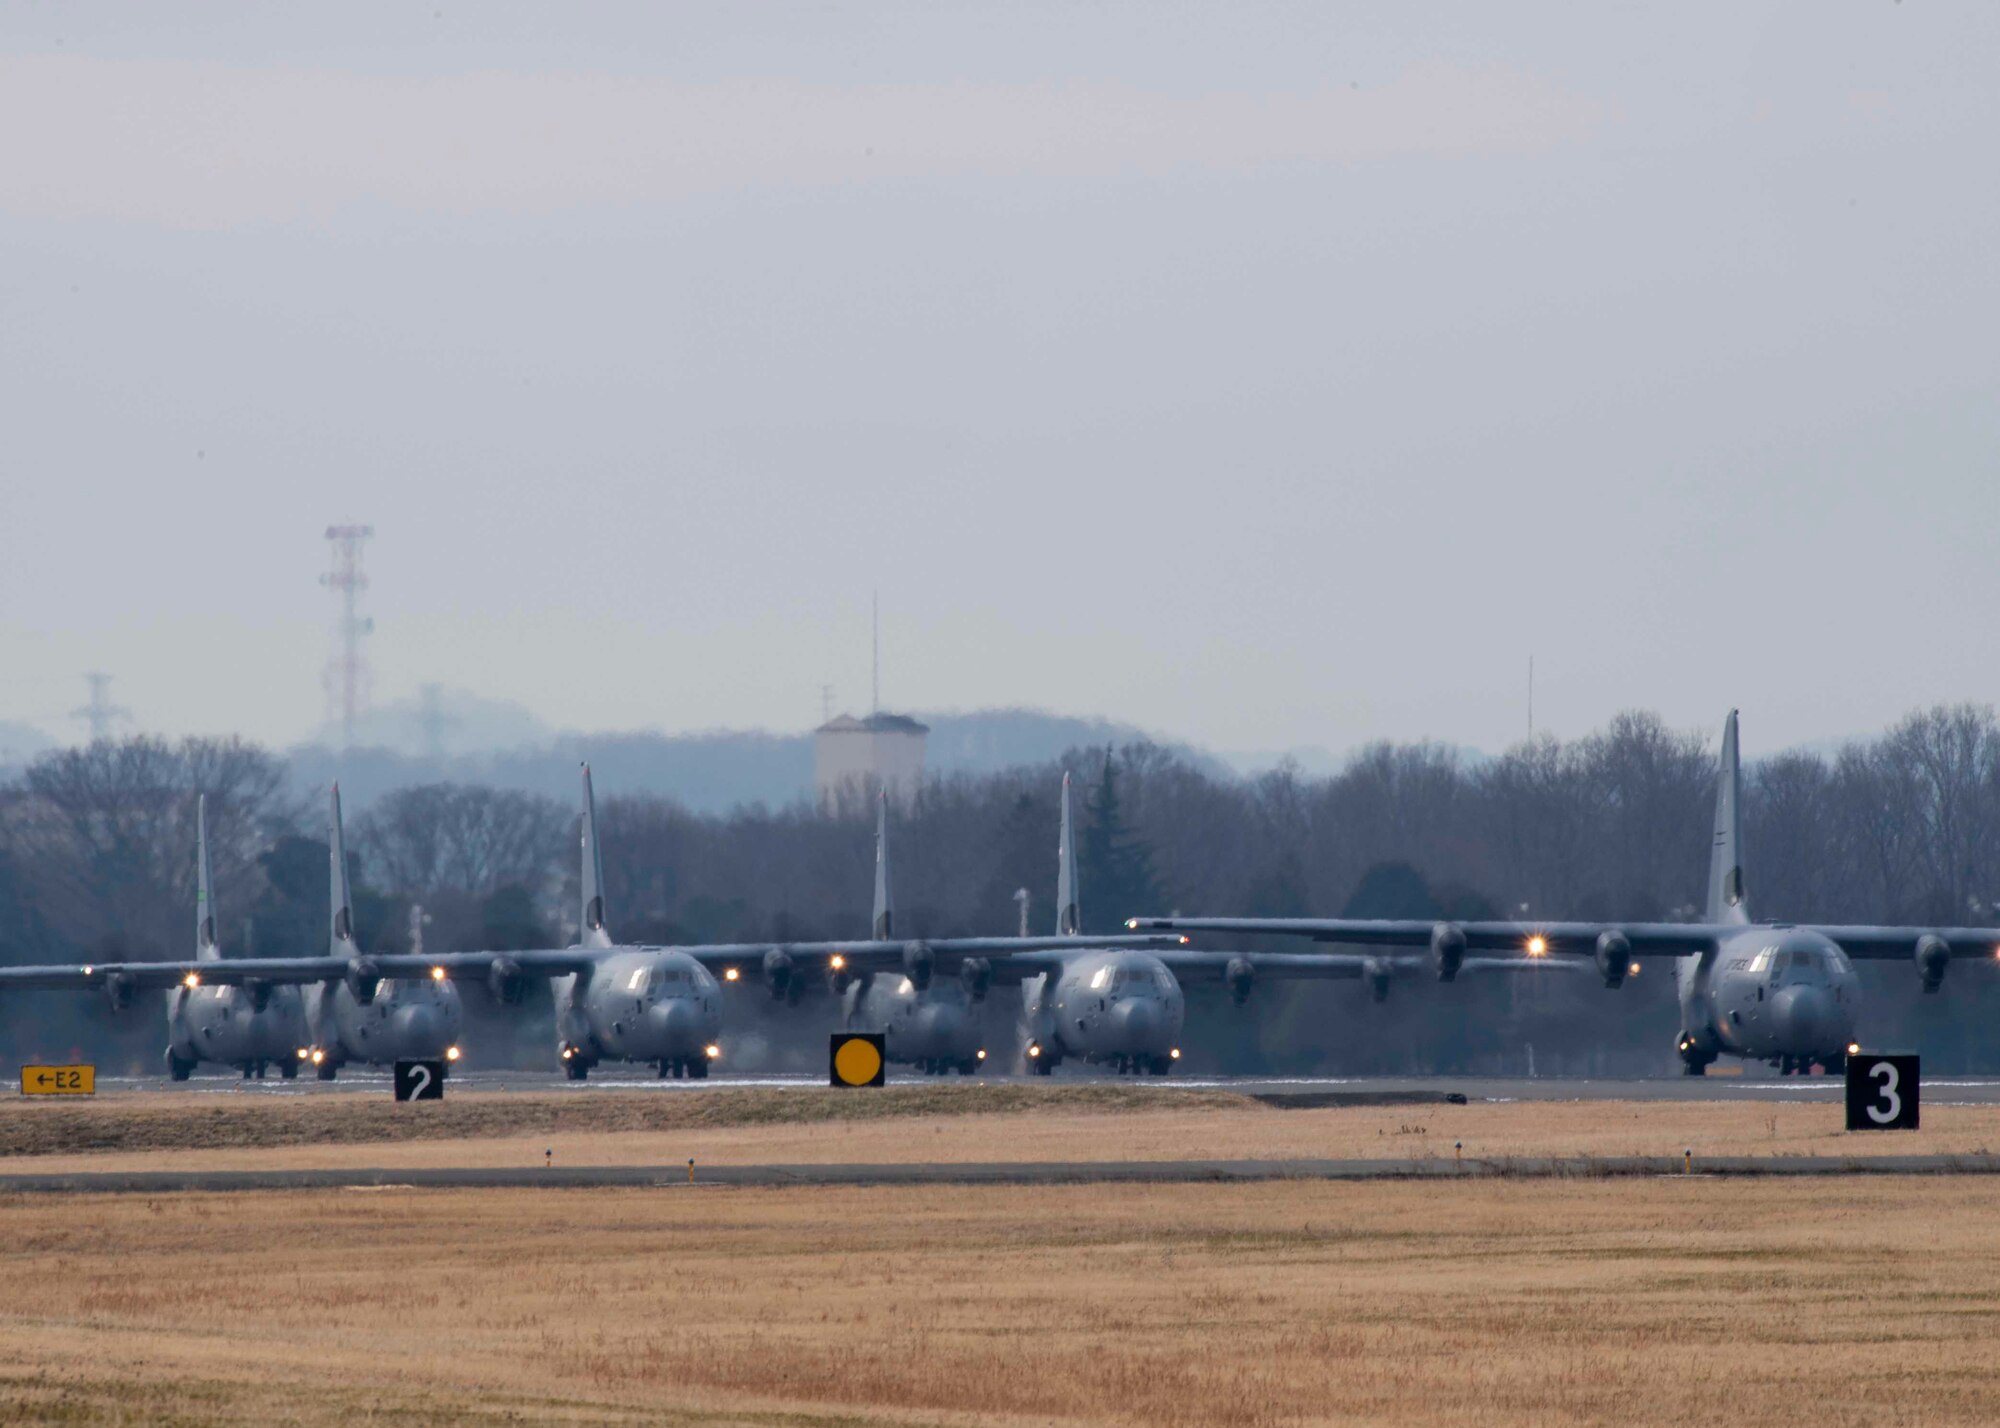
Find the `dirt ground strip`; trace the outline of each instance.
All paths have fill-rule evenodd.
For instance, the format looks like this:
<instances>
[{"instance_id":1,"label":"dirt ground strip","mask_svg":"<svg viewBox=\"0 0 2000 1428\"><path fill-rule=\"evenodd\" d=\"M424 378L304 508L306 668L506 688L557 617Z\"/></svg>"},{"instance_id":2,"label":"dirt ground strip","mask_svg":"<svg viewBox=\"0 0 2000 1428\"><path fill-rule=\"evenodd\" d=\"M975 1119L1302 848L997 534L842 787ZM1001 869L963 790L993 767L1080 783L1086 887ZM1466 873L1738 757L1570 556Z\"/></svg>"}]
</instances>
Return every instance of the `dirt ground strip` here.
<instances>
[{"instance_id":1,"label":"dirt ground strip","mask_svg":"<svg viewBox=\"0 0 2000 1428\"><path fill-rule=\"evenodd\" d=\"M881 1092L735 1090L656 1096L579 1097L528 1093L475 1094L425 1106L326 1098L136 1096L85 1103L0 1102L0 1172L542 1166L549 1154L562 1166L891 1162L1346 1158L1437 1159L1524 1156L1814 1155L1844 1159L1887 1154L1971 1154L2000 1149L2000 1105L1929 1107L1919 1133L1847 1134L1837 1105L1688 1102L1532 1102L1278 1110L1226 1092L1159 1093L1119 1087L1004 1087L894 1088Z\"/></svg>"},{"instance_id":2,"label":"dirt ground strip","mask_svg":"<svg viewBox=\"0 0 2000 1428\"><path fill-rule=\"evenodd\" d=\"M2000 1184L1983 1178L1782 1183L1672 1178L1652 1181L936 1190L391 1191L0 1200L0 1422L87 1424L865 1423L1266 1425L1315 1422L1622 1425L1809 1420L1821 1426L2000 1422L2000 1380L1990 1349L2000 1325Z\"/></svg>"}]
</instances>

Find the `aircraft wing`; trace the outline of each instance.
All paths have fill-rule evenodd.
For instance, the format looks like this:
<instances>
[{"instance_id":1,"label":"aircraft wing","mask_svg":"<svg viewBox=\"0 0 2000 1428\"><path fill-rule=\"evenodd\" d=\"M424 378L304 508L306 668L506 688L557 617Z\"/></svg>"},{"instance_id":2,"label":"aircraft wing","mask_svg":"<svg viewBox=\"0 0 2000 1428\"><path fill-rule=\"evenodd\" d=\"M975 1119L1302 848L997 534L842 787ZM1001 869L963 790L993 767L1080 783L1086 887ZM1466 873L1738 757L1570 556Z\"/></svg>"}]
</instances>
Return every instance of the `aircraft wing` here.
<instances>
[{"instance_id":1,"label":"aircraft wing","mask_svg":"<svg viewBox=\"0 0 2000 1428\"><path fill-rule=\"evenodd\" d=\"M1435 933L1453 931L1462 934L1467 951L1499 954L1503 960L1592 955L1604 933L1622 935L1633 957L1679 957L1711 950L1726 938L1757 929L1757 925L1704 923L1490 921L1145 917L1130 919L1129 928L1197 933L1255 934L1306 937L1316 942L1389 947L1430 947ZM1850 958L1868 960L1911 960L1927 939L1939 939L1953 955L2000 958L2000 928L1846 925L1800 923L1770 926L1773 935L1792 929L1816 932L1839 945Z\"/></svg>"},{"instance_id":2,"label":"aircraft wing","mask_svg":"<svg viewBox=\"0 0 2000 1428\"><path fill-rule=\"evenodd\" d=\"M350 965L345 959L326 957L286 959L240 958L162 962L119 962L67 965L20 966L0 968L0 990L69 990L169 988L178 985L239 985L252 982L297 984L336 980L345 975Z\"/></svg>"},{"instance_id":3,"label":"aircraft wing","mask_svg":"<svg viewBox=\"0 0 2000 1428\"><path fill-rule=\"evenodd\" d=\"M1612 931L1624 935L1634 956L1685 956L1712 949L1720 939L1744 929L1720 924L1490 921L1269 918L1146 917L1128 920L1129 928L1187 933L1298 936L1320 942L1368 946L1430 948L1434 933L1452 929L1464 936L1464 947L1470 951L1538 957L1545 954L1586 955L1595 952L1599 936Z\"/></svg>"}]
</instances>

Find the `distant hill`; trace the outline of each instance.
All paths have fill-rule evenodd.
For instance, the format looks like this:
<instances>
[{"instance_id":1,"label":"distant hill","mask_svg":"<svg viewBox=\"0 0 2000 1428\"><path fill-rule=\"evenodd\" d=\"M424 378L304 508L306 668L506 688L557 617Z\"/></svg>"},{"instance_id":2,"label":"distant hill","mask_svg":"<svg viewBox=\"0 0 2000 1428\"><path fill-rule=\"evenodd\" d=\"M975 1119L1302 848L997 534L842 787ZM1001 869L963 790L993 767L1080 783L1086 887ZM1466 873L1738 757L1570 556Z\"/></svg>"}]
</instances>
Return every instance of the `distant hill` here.
<instances>
[{"instance_id":1,"label":"distant hill","mask_svg":"<svg viewBox=\"0 0 2000 1428\"><path fill-rule=\"evenodd\" d=\"M346 808L354 813L397 787L446 780L521 789L569 802L577 796L577 768L586 759L592 763L601 797L635 792L673 798L695 811L721 813L742 805L782 806L811 796L813 755L811 733L781 734L757 731L720 731L673 735L645 732L591 735L563 733L535 746L431 756L397 747L360 748L341 756L321 743L297 747L288 754L301 791L316 791L338 776ZM932 729L926 751L930 771L980 773L1054 760L1073 747L1142 741L1147 735L1128 724L1021 709L917 714ZM1168 745L1210 773L1228 777L1227 766L1206 753L1183 745Z\"/></svg>"}]
</instances>

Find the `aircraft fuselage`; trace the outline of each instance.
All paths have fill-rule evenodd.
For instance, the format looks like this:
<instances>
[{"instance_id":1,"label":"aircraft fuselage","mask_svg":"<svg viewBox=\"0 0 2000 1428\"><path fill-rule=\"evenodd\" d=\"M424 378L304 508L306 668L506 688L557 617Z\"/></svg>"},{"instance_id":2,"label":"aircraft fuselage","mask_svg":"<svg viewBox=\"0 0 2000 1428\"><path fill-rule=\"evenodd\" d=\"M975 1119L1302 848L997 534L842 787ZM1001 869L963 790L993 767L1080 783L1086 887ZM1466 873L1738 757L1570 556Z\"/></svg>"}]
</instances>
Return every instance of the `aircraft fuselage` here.
<instances>
[{"instance_id":1,"label":"aircraft fuselage","mask_svg":"<svg viewBox=\"0 0 2000 1428\"><path fill-rule=\"evenodd\" d=\"M309 1032L300 989L287 984L267 988L261 1010L250 988L227 985L176 987L167 994L168 1054L177 1079L201 1061L259 1070L269 1063L295 1075L300 1049L309 1047Z\"/></svg>"},{"instance_id":2,"label":"aircraft fuselage","mask_svg":"<svg viewBox=\"0 0 2000 1428\"><path fill-rule=\"evenodd\" d=\"M1029 980L1023 986L1024 1018L1030 1065L1037 1070L1067 1057L1164 1074L1176 1058L1185 1015L1184 995L1176 978L1160 960L1142 951L1081 952L1066 959L1060 971Z\"/></svg>"},{"instance_id":3,"label":"aircraft fuselage","mask_svg":"<svg viewBox=\"0 0 2000 1428\"><path fill-rule=\"evenodd\" d=\"M561 1056L571 1076L579 1076L600 1059L659 1063L662 1074L705 1076L721 1025L721 994L714 976L696 959L670 949L643 949L604 957L587 972L558 979L555 988Z\"/></svg>"},{"instance_id":4,"label":"aircraft fuselage","mask_svg":"<svg viewBox=\"0 0 2000 1428\"><path fill-rule=\"evenodd\" d=\"M886 1052L892 1062L912 1064L938 1071L957 1070L967 1075L978 1071L986 1055L976 1003L958 979L937 978L920 991L906 975L885 974L857 980L844 994L845 1030L885 1033Z\"/></svg>"},{"instance_id":5,"label":"aircraft fuselage","mask_svg":"<svg viewBox=\"0 0 2000 1428\"><path fill-rule=\"evenodd\" d=\"M1812 930L1755 925L1727 938L1712 957L1684 959L1681 968L1681 998L1686 1034L1695 1039L1697 1054L1722 1052L1746 1058L1792 1063L1802 1068L1815 1062L1830 1066L1840 1064L1854 1036L1861 991L1860 980L1846 954L1828 937Z\"/></svg>"},{"instance_id":6,"label":"aircraft fuselage","mask_svg":"<svg viewBox=\"0 0 2000 1428\"><path fill-rule=\"evenodd\" d=\"M426 978L381 979L368 1002L361 1001L346 982L318 987L312 997L315 1064L323 1076L349 1062L384 1065L403 1059L441 1059L457 1044L463 1015L458 990L449 981Z\"/></svg>"}]
</instances>

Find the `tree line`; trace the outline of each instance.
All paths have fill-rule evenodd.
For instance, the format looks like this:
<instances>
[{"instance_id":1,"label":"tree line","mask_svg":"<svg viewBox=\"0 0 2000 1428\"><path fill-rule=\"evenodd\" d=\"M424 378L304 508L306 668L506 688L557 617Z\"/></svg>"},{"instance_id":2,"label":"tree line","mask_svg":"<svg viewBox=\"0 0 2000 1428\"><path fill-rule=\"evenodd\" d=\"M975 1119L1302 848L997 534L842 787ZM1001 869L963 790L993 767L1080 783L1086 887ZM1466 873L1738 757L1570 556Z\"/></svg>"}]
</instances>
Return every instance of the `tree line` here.
<instances>
[{"instance_id":1,"label":"tree line","mask_svg":"<svg viewBox=\"0 0 2000 1428\"><path fill-rule=\"evenodd\" d=\"M1053 927L1060 772L1067 767L1083 792L1078 843L1085 928L1108 933L1131 913L1677 919L1703 907L1715 774L1714 737L1631 712L1576 740L1544 735L1483 761L1433 743L1376 743L1324 778L1289 767L1239 780L1147 743L1075 749L1057 764L930 779L891 823L900 933L938 936L1012 931L1025 901L1034 931ZM0 962L49 962L190 956L195 792L206 793L225 954L299 956L325 947L328 872L323 803L299 794L283 758L239 740L133 738L47 753L0 787ZM1750 904L1759 919L1856 922L2000 923L2000 727L1990 706L1931 707L1836 753L1786 752L1745 766L1744 815ZM1266 987L1237 1009L1216 988L1192 987L1188 1039L1194 1064L1246 1070L1522 1070L1531 1045L1540 1071L1666 1069L1678 1020L1664 975L1609 994L1585 977L1496 978L1507 986L1400 984L1379 1011L1354 984ZM618 795L616 766L599 762L600 824L611 930L624 941L668 942L860 937L869 928L873 819L866 799L830 809L754 804L727 814L697 813L661 797ZM391 791L349 821L360 940L375 950L560 946L576 936L576 808L535 792L440 782ZM1876 1044L1910 1044L1954 1067L2000 1070L2000 1049L1982 1028L2000 1002L1999 968L1957 967L1942 997L1918 998L1913 969L1872 966L1864 1035ZM0 1008L9 1044L104 1046L150 1065L157 1025L118 1026L93 999L40 995Z\"/></svg>"}]
</instances>

